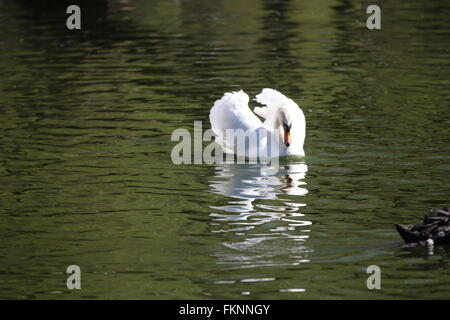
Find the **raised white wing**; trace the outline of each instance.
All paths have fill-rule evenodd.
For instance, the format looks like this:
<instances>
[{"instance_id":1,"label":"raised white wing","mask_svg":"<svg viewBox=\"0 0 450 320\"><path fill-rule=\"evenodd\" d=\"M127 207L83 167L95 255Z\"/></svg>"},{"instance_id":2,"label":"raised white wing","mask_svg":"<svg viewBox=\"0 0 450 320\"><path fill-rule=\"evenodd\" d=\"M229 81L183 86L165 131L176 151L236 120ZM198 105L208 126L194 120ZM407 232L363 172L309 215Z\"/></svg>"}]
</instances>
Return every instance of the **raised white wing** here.
<instances>
[{"instance_id":1,"label":"raised white wing","mask_svg":"<svg viewBox=\"0 0 450 320\"><path fill-rule=\"evenodd\" d=\"M261 93L256 96L256 101L261 104L266 105L266 107L255 107L254 112L259 115L265 119L271 118L275 113L278 108L283 107L288 107L292 105L292 104L296 106L295 102L288 98L277 90L268 88L264 88Z\"/></svg>"},{"instance_id":2,"label":"raised white wing","mask_svg":"<svg viewBox=\"0 0 450 320\"><path fill-rule=\"evenodd\" d=\"M276 90L268 88L264 88L261 93L257 95L255 100L260 103L266 105L265 107L255 108L254 112L265 118L264 126L268 128L273 128L276 114L279 108L283 108L287 109L293 120L291 131L292 143L290 147L286 150L286 154L291 155L304 155L303 146L305 138L305 134L306 124L304 115L301 109L295 102Z\"/></svg>"},{"instance_id":3,"label":"raised white wing","mask_svg":"<svg viewBox=\"0 0 450 320\"><path fill-rule=\"evenodd\" d=\"M215 102L213 107L211 108L209 116L213 132L218 136L219 140L222 140L225 135L227 129L243 129L244 131L251 130L251 131L263 126L261 121L250 109L248 105L249 99L248 95L243 91L241 90L237 92L225 93L223 97Z\"/></svg>"}]
</instances>

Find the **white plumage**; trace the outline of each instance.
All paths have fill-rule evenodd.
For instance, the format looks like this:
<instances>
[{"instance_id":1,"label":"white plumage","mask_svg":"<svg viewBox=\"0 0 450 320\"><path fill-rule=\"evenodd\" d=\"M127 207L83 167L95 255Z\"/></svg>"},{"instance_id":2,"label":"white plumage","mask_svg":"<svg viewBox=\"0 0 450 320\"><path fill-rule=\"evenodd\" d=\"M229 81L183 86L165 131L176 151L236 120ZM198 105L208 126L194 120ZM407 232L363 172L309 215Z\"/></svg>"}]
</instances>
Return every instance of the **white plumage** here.
<instances>
[{"instance_id":1,"label":"white plumage","mask_svg":"<svg viewBox=\"0 0 450 320\"><path fill-rule=\"evenodd\" d=\"M241 90L237 92L225 93L223 97L215 102L210 111L210 120L212 129L216 136L216 142L220 144L225 152L251 158L255 155L268 157L292 155L304 156L303 146L305 137L305 120L303 112L296 103L276 90L266 88L256 96L256 101L266 106L254 108L254 114L248 106L249 98L247 94ZM244 149L236 147L239 136L243 132L249 136L256 137L255 143L246 142ZM257 117L255 113L264 119L264 123ZM240 134L238 129L242 129Z\"/></svg>"}]
</instances>

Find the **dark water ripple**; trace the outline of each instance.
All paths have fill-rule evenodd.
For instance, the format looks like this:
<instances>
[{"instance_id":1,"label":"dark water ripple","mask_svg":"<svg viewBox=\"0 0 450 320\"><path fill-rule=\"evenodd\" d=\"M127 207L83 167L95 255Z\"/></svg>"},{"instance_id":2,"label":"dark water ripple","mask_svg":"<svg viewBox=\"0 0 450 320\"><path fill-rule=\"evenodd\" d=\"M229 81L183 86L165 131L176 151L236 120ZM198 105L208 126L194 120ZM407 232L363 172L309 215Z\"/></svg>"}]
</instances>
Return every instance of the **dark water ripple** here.
<instances>
[{"instance_id":1,"label":"dark water ripple","mask_svg":"<svg viewBox=\"0 0 450 320\"><path fill-rule=\"evenodd\" d=\"M42 299L177 298L289 299L306 298L448 298L450 283L448 248L403 248L392 223L416 221L431 207L448 206L450 158L448 8L440 1L418 1L382 3L382 31L368 31L365 27L365 1L235 1L82 1L83 25L79 33L65 29L65 1L0 1L0 70L3 75L0 86L0 298ZM243 89L253 97L263 87L275 87L302 105L307 120L306 159L284 161L276 173L261 165L174 165L170 160L172 131L181 127L193 131L193 120L203 120L207 129L210 105L226 91ZM76 293L65 288L67 265L77 264L82 268L83 289ZM382 270L382 290L374 292L366 289L367 265L378 264Z\"/></svg>"}]
</instances>

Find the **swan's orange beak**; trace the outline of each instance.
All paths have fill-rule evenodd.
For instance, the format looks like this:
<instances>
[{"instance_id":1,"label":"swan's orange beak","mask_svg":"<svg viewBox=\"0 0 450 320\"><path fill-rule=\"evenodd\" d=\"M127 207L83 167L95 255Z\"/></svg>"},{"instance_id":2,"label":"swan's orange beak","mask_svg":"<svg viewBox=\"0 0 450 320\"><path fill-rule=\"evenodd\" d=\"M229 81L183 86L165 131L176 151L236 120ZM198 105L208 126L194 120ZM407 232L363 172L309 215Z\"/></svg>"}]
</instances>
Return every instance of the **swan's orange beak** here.
<instances>
[{"instance_id":1,"label":"swan's orange beak","mask_svg":"<svg viewBox=\"0 0 450 320\"><path fill-rule=\"evenodd\" d=\"M289 129L285 129L284 132L284 143L286 147L289 147L291 143L291 136L290 131Z\"/></svg>"}]
</instances>

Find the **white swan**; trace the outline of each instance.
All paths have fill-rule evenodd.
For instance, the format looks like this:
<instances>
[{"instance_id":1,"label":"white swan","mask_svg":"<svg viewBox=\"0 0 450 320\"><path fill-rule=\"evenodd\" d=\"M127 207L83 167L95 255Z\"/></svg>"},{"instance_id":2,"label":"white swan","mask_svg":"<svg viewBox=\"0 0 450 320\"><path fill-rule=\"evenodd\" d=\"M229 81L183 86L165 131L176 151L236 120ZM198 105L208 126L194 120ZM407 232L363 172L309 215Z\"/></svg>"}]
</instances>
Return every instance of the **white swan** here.
<instances>
[{"instance_id":1,"label":"white swan","mask_svg":"<svg viewBox=\"0 0 450 320\"><path fill-rule=\"evenodd\" d=\"M228 153L234 153L239 156L248 157L252 155L264 155L269 157L293 155L298 156L304 156L303 146L305 138L305 118L303 112L296 103L279 92L273 89L265 88L257 95L255 100L266 107L254 107L254 114L248 106L249 98L247 94L241 90L237 92L225 93L223 97L215 102L210 111L210 120L213 132L216 136L216 142L220 144L224 151ZM237 148L238 129L242 129L248 136L256 137L255 143L247 141L244 148ZM265 118L263 123L255 114Z\"/></svg>"}]
</instances>

